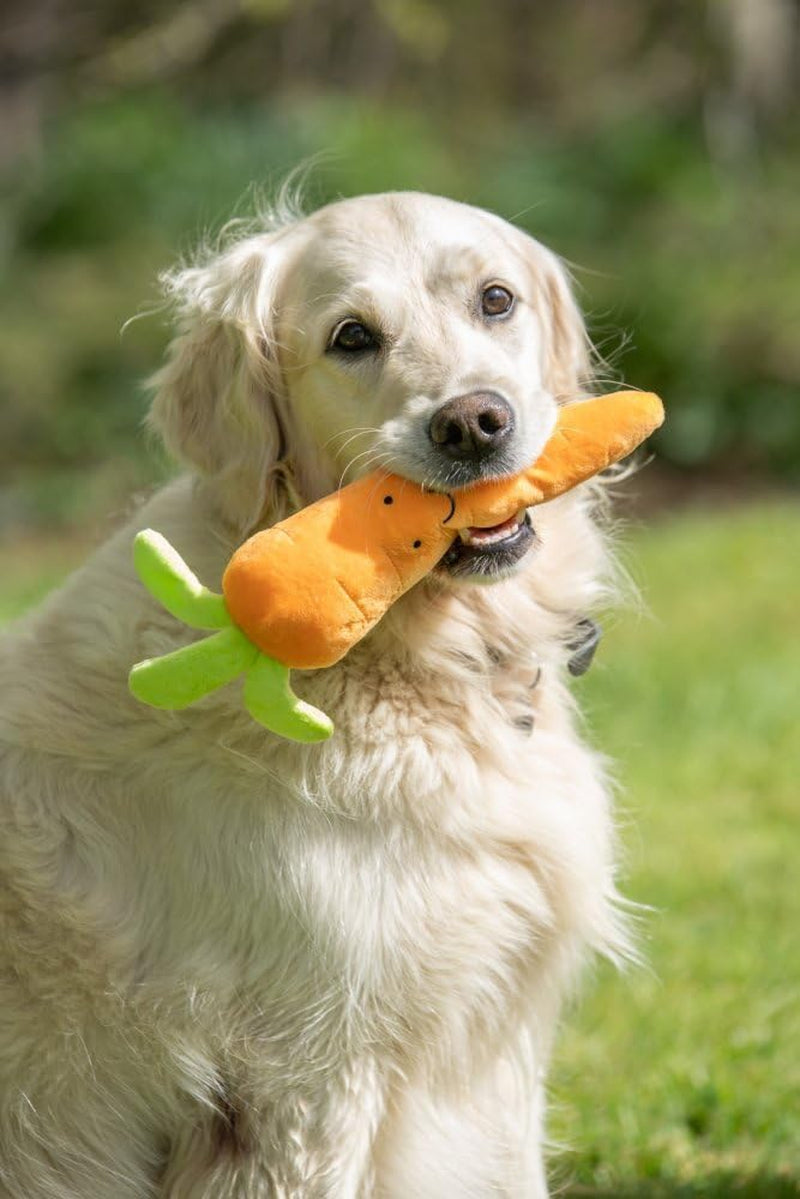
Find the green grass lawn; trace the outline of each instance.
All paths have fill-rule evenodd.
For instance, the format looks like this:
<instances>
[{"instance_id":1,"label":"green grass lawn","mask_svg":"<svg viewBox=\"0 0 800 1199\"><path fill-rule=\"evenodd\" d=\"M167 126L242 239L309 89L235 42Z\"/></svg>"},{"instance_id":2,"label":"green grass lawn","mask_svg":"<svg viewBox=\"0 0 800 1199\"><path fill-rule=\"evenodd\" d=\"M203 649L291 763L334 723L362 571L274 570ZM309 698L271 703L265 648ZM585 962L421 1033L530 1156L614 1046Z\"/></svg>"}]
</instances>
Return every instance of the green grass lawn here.
<instances>
[{"instance_id":1,"label":"green grass lawn","mask_svg":"<svg viewBox=\"0 0 800 1199\"><path fill-rule=\"evenodd\" d=\"M627 862L622 886L628 896L655 909L641 916L641 944L648 964L621 977L602 969L562 1035L553 1082L552 1138L567 1149L555 1170L569 1196L779 1196L800 1194L800 841L797 822L800 763L800 505L784 503L674 516L633 535L625 555L643 592L648 613L618 618L605 639L599 660L581 687L596 742L617 760Z\"/></svg>"},{"instance_id":2,"label":"green grass lawn","mask_svg":"<svg viewBox=\"0 0 800 1199\"><path fill-rule=\"evenodd\" d=\"M592 737L618 762L627 896L655 910L640 915L641 945L647 964L620 977L602 967L569 1020L560 1042L552 1084L551 1138L559 1147L552 1169L558 1194L609 1199L746 1196L771 1198L800 1194L800 900L797 819L800 754L800 601L799 506L786 501L711 513L691 512L667 518L628 536L625 556L644 594L646 613L615 616L592 672L576 685L587 704ZM10 617L48 588L79 553L67 545L0 555L0 616Z\"/></svg>"}]
</instances>

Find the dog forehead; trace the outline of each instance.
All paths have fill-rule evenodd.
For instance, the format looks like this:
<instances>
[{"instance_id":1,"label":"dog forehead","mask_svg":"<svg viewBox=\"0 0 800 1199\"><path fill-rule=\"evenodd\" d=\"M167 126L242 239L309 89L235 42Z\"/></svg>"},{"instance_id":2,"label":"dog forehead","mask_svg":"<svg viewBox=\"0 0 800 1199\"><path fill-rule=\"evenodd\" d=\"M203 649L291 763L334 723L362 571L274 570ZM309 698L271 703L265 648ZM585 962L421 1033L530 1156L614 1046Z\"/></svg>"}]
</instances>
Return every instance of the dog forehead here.
<instances>
[{"instance_id":1,"label":"dog forehead","mask_svg":"<svg viewBox=\"0 0 800 1199\"><path fill-rule=\"evenodd\" d=\"M445 244L473 236L485 236L493 230L499 231L506 223L500 218L483 210L448 198L414 192L395 192L353 197L327 205L307 219L320 230L323 237L350 236L361 242L375 240L382 244L388 241L403 243Z\"/></svg>"},{"instance_id":2,"label":"dog forehead","mask_svg":"<svg viewBox=\"0 0 800 1199\"><path fill-rule=\"evenodd\" d=\"M324 309L342 295L355 299L375 293L388 302L394 290L398 300L416 291L441 294L466 282L501 270L515 256L504 233L509 227L499 218L456 201L414 193L391 193L347 199L325 207L304 221L302 251L294 257L287 288L292 298Z\"/></svg>"}]
</instances>

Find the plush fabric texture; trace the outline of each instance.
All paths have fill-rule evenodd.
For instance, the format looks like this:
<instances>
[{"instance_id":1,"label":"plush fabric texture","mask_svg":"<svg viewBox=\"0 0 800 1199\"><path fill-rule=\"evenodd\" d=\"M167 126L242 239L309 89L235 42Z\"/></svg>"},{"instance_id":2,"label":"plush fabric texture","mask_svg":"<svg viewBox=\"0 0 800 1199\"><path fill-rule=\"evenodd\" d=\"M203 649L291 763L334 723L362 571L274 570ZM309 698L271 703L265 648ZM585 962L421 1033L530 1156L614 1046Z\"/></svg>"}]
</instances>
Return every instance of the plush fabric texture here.
<instances>
[{"instance_id":1,"label":"plush fabric texture","mask_svg":"<svg viewBox=\"0 0 800 1199\"><path fill-rule=\"evenodd\" d=\"M498 525L521 510L562 494L630 453L664 421L661 400L652 393L624 391L561 407L556 428L535 464L517 476L480 483L450 495L432 492L396 475L374 471L247 540L233 556L223 576L224 598L233 620L262 652L293 668L319 668L333 665L380 620L392 604L436 565L460 529Z\"/></svg>"}]
</instances>

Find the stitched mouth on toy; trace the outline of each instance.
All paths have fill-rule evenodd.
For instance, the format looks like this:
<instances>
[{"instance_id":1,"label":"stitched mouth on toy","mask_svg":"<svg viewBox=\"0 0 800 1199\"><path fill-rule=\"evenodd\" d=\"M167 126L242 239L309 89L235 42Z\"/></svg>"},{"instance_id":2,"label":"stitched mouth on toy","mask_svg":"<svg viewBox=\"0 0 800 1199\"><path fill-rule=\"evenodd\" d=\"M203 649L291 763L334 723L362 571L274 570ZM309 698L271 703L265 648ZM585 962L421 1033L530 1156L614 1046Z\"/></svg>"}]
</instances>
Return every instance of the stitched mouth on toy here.
<instances>
[{"instance_id":1,"label":"stitched mouth on toy","mask_svg":"<svg viewBox=\"0 0 800 1199\"><path fill-rule=\"evenodd\" d=\"M510 574L537 541L528 511L523 510L501 524L488 528L471 528L463 529L437 565L437 570L457 579L479 582L493 582Z\"/></svg>"}]
</instances>

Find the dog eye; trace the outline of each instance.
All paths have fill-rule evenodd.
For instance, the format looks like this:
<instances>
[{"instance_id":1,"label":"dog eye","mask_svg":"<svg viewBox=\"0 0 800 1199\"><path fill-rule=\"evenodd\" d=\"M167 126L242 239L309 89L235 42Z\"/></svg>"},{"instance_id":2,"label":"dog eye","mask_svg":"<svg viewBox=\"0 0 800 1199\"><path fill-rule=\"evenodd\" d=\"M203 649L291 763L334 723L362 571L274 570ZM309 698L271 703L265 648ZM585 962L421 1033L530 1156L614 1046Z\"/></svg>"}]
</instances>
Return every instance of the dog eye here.
<instances>
[{"instance_id":1,"label":"dog eye","mask_svg":"<svg viewBox=\"0 0 800 1199\"><path fill-rule=\"evenodd\" d=\"M367 326L358 321L350 319L343 322L335 329L330 344L330 348L342 350L346 352L359 352L377 347L377 339Z\"/></svg>"},{"instance_id":2,"label":"dog eye","mask_svg":"<svg viewBox=\"0 0 800 1199\"><path fill-rule=\"evenodd\" d=\"M481 305L483 314L490 317L504 315L510 311L514 302L514 297L506 288L499 285L491 285L482 292Z\"/></svg>"}]
</instances>

